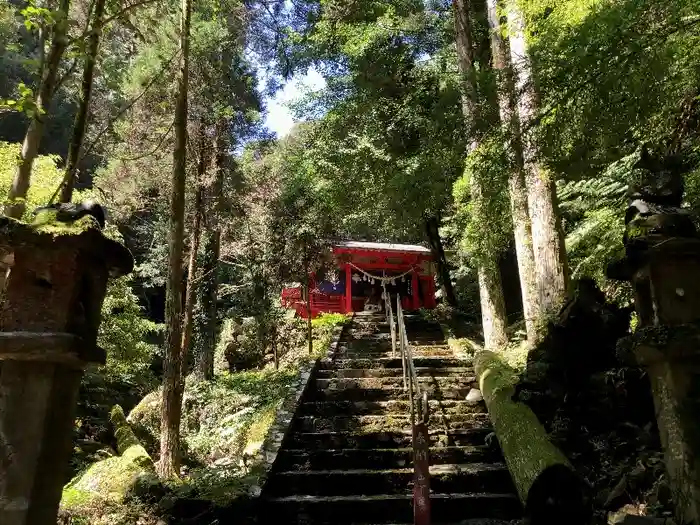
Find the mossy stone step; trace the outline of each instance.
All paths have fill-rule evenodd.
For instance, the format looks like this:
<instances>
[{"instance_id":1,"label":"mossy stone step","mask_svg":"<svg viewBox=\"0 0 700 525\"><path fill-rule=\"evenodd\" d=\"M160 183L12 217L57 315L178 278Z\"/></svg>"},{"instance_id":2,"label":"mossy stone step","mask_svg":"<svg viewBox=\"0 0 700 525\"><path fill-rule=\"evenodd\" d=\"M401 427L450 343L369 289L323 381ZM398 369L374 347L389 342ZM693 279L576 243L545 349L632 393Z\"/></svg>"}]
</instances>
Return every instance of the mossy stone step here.
<instances>
[{"instance_id":1,"label":"mossy stone step","mask_svg":"<svg viewBox=\"0 0 700 525\"><path fill-rule=\"evenodd\" d=\"M289 471L279 473L271 479L267 488L269 496L281 496L295 494L326 496L361 494L367 495L382 494L403 494L413 486L414 473L412 467L388 470L364 469L338 470ZM503 463L472 463L463 465L439 465L430 468L431 490L439 493L462 492L480 492L507 493L513 491L509 473Z\"/></svg>"},{"instance_id":2,"label":"mossy stone step","mask_svg":"<svg viewBox=\"0 0 700 525\"><path fill-rule=\"evenodd\" d=\"M319 379L337 379L360 378L382 378L397 377L401 378L404 371L400 368L342 368L340 369L327 369L318 371L316 377ZM476 376L473 367L461 366L463 367L416 367L416 372L419 378L424 377L457 377Z\"/></svg>"},{"instance_id":3,"label":"mossy stone step","mask_svg":"<svg viewBox=\"0 0 700 525\"><path fill-rule=\"evenodd\" d=\"M290 437L287 445L292 448L331 449L366 449L389 448L402 448L411 446L411 431L384 431L359 433L329 431L325 432L293 433ZM447 446L464 446L484 444L485 437L491 432L491 427L485 425L481 427L444 431L430 431L430 446L436 447Z\"/></svg>"},{"instance_id":4,"label":"mossy stone step","mask_svg":"<svg viewBox=\"0 0 700 525\"><path fill-rule=\"evenodd\" d=\"M412 494L403 494L368 496L364 495L346 496L313 496L305 495L266 499L262 506L265 511L262 522L269 525L276 524L315 524L322 523L349 524L361 522L374 523L411 522L413 515ZM456 523L463 519L478 518L513 519L521 515L521 507L518 499L515 495L482 493L460 493L440 494L436 493L431 495L431 514L432 522L438 524Z\"/></svg>"},{"instance_id":5,"label":"mossy stone step","mask_svg":"<svg viewBox=\"0 0 700 525\"><path fill-rule=\"evenodd\" d=\"M403 377L384 377L382 378L363 377L359 378L348 378L316 379L315 385L317 389L341 390L346 389L389 388L403 388ZM475 387L478 388L477 378L472 375L454 375L445 377L418 376L418 380L419 384L425 387L438 387L443 391L451 389L462 389Z\"/></svg>"},{"instance_id":6,"label":"mossy stone step","mask_svg":"<svg viewBox=\"0 0 700 525\"><path fill-rule=\"evenodd\" d=\"M384 388L358 388L313 390L309 391L306 399L310 401L377 401L400 400L408 400L410 396L409 392L400 387L388 387ZM450 388L443 390L433 385L426 385L425 389L428 393L430 399L441 400L464 400L469 392L471 387L459 388Z\"/></svg>"},{"instance_id":7,"label":"mossy stone step","mask_svg":"<svg viewBox=\"0 0 700 525\"><path fill-rule=\"evenodd\" d=\"M343 415L388 415L392 414L403 415L409 414L410 408L408 400L372 401L352 401L348 400L324 401L313 401L309 400L301 404L298 414L299 417L307 415L329 417ZM483 402L474 404L461 400L442 400L430 399L429 404L431 414L443 414L441 415L480 413L486 411Z\"/></svg>"},{"instance_id":8,"label":"mossy stone step","mask_svg":"<svg viewBox=\"0 0 700 525\"><path fill-rule=\"evenodd\" d=\"M374 415L325 417L305 416L296 418L291 429L296 432L316 432L331 431L344 432L397 431L407 430L411 428L410 416L402 414L394 415ZM488 415L485 411L480 413L466 414L445 415L438 413L430 415L429 427L435 430L446 430L470 428L474 425L482 426L488 423Z\"/></svg>"},{"instance_id":9,"label":"mossy stone step","mask_svg":"<svg viewBox=\"0 0 700 525\"><path fill-rule=\"evenodd\" d=\"M401 361L400 357L387 356L387 357L370 358L366 357L352 359L335 357L331 360L325 360L320 363L319 370L354 369L364 369L389 368L402 369ZM434 368L443 367L447 368L452 367L471 366L471 362L455 357L436 357L418 356L414 358L414 364L417 368L422 367Z\"/></svg>"},{"instance_id":10,"label":"mossy stone step","mask_svg":"<svg viewBox=\"0 0 700 525\"><path fill-rule=\"evenodd\" d=\"M395 354L391 349L379 352L358 350L339 350L333 355L337 358L354 359L370 359L393 358L398 356L398 350ZM412 352L414 361L419 358L450 358L454 357L454 352L450 349L440 349L415 347Z\"/></svg>"},{"instance_id":11,"label":"mossy stone step","mask_svg":"<svg viewBox=\"0 0 700 525\"><path fill-rule=\"evenodd\" d=\"M408 467L412 465L413 448L406 448L361 450L355 449L333 449L323 450L283 449L277 459L275 465L276 471L342 469L391 469ZM429 460L432 465L445 464L496 461L502 461L502 457L499 451L485 445L459 447L434 447L429 450Z\"/></svg>"}]
</instances>

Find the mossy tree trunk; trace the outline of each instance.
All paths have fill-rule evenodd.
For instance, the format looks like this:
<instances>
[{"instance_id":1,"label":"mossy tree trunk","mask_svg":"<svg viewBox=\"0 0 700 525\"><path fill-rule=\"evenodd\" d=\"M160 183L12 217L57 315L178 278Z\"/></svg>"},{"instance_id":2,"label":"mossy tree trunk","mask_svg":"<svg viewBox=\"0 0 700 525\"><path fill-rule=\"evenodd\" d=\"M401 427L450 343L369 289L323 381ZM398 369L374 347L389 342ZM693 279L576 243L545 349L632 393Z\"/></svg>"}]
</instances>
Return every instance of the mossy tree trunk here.
<instances>
[{"instance_id":1,"label":"mossy tree trunk","mask_svg":"<svg viewBox=\"0 0 700 525\"><path fill-rule=\"evenodd\" d=\"M62 59L68 44L68 35L70 0L61 0L56 10L55 21L51 31L51 46L48 54L40 65L41 77L34 109L22 145L17 167L4 210L5 216L20 219L25 211L25 199L30 186L32 167L38 153L51 103L59 81L59 72Z\"/></svg>"},{"instance_id":2,"label":"mossy tree trunk","mask_svg":"<svg viewBox=\"0 0 700 525\"><path fill-rule=\"evenodd\" d=\"M540 303L537 288L536 267L532 243L532 235L527 193L520 124L515 103L515 91L508 44L502 34L498 0L487 0L487 10L491 41L492 57L492 65L497 75L498 87L498 101L501 124L508 138L506 146L514 167L509 176L508 185L521 290L524 317L528 339L535 343L537 336L537 320L540 315Z\"/></svg>"},{"instance_id":3,"label":"mossy tree trunk","mask_svg":"<svg viewBox=\"0 0 700 525\"><path fill-rule=\"evenodd\" d=\"M474 63L474 50L469 0L453 0L458 64L462 79L462 106L465 124L470 140L467 152L468 156L479 147L480 134L478 128L482 120L477 99L477 84ZM481 253L477 264L483 329L486 348L497 348L507 343L506 323L506 310L498 262L498 253ZM471 174L470 181L475 213L482 215L485 209L484 192L479 177ZM485 225L488 221L487 217L480 217Z\"/></svg>"},{"instance_id":4,"label":"mossy tree trunk","mask_svg":"<svg viewBox=\"0 0 700 525\"><path fill-rule=\"evenodd\" d=\"M175 139L170 207L168 277L166 291L166 316L167 330L165 351L161 427L160 460L158 466L158 475L165 479L179 476L180 437L179 433L184 385L185 360L182 354L182 263L184 235L185 188L187 161L187 138L189 55L189 42L192 5L191 0L182 0L180 34L180 67L176 100L174 129Z\"/></svg>"},{"instance_id":5,"label":"mossy tree trunk","mask_svg":"<svg viewBox=\"0 0 700 525\"><path fill-rule=\"evenodd\" d=\"M515 78L514 87L522 133L523 155L525 170L534 257L537 262L536 267L537 288L540 306L544 312L554 312L565 299L569 282L568 262L564 242L564 236L557 202L555 181L541 162L536 136L536 120L539 103L538 95L534 82L531 63L525 37L525 23L523 14L515 1L511 0L508 6L508 26L510 38L510 56Z\"/></svg>"},{"instance_id":6,"label":"mossy tree trunk","mask_svg":"<svg viewBox=\"0 0 700 525\"><path fill-rule=\"evenodd\" d=\"M499 443L518 494L533 525L555 523L582 525L587 522L590 510L585 486L562 453L551 443L545 430L533 412L527 405L513 400L514 386L517 381L517 372L506 364L498 354L488 351L480 351L475 358L475 368L480 387Z\"/></svg>"}]
</instances>

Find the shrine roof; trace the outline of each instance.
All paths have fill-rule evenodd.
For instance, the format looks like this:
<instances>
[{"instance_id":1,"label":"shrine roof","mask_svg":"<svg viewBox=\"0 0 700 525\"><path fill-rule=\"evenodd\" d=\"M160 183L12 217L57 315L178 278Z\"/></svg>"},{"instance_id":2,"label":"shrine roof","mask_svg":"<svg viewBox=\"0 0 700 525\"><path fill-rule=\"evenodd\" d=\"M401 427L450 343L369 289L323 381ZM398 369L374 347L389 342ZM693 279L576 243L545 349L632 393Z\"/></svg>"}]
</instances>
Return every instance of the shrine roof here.
<instances>
[{"instance_id":1,"label":"shrine roof","mask_svg":"<svg viewBox=\"0 0 700 525\"><path fill-rule=\"evenodd\" d=\"M428 248L418 245L403 244L370 242L360 241L342 241L334 244L334 248L339 248L363 250L370 250L396 252L404 252L428 254L432 253Z\"/></svg>"}]
</instances>

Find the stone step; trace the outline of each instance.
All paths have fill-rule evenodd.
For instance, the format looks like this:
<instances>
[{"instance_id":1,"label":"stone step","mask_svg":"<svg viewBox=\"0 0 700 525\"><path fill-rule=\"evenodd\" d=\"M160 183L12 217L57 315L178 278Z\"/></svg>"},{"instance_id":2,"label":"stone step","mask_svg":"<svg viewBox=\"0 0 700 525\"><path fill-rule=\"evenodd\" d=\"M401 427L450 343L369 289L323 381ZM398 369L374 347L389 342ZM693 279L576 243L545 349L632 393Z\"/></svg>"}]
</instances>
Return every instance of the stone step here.
<instances>
[{"instance_id":1,"label":"stone step","mask_svg":"<svg viewBox=\"0 0 700 525\"><path fill-rule=\"evenodd\" d=\"M410 396L409 392L400 387L388 387L386 388L359 388L315 390L311 390L306 394L305 399L309 401L378 401L401 400L408 400ZM428 394L430 399L439 400L464 400L469 392L471 387L459 388L447 388L443 390L433 385L427 385L424 387Z\"/></svg>"},{"instance_id":2,"label":"stone step","mask_svg":"<svg viewBox=\"0 0 700 525\"><path fill-rule=\"evenodd\" d=\"M404 371L399 367L395 368L352 368L332 369L318 370L316 377L320 379L372 378L397 377L402 377ZM457 377L474 376L474 368L463 366L461 367L416 367L416 372L419 377L448 377L452 376Z\"/></svg>"},{"instance_id":3,"label":"stone step","mask_svg":"<svg viewBox=\"0 0 700 525\"><path fill-rule=\"evenodd\" d=\"M443 525L523 525L522 520L506 520L485 518L487 519L479 518L469 519ZM413 522L409 523L384 523L378 524L376 521L371 523L354 523L350 525L414 525ZM316 525L333 525L337 522L316 522Z\"/></svg>"},{"instance_id":4,"label":"stone step","mask_svg":"<svg viewBox=\"0 0 700 525\"><path fill-rule=\"evenodd\" d=\"M392 414L405 415L411 413L408 400L392 400L390 401L307 401L301 404L298 416L307 415L329 417L347 415L388 415ZM463 400L439 400L429 399L430 413L447 415L456 414L463 414L482 413L486 410L483 402L476 404L469 403Z\"/></svg>"},{"instance_id":5,"label":"stone step","mask_svg":"<svg viewBox=\"0 0 700 525\"><path fill-rule=\"evenodd\" d=\"M410 447L412 443L411 430L403 431L386 431L358 433L328 431L324 432L293 433L289 436L288 447L298 449L370 449L401 448ZM483 427L473 427L469 429L460 429L447 431L431 430L429 435L431 447L483 445L485 438L492 430L485 422Z\"/></svg>"},{"instance_id":6,"label":"stone step","mask_svg":"<svg viewBox=\"0 0 700 525\"><path fill-rule=\"evenodd\" d=\"M265 511L263 523L270 524L307 524L330 523L334 524L411 522L413 518L413 509L412 494L402 494L367 496L363 495L345 496L316 496L302 495L266 499L262 506ZM436 493L431 495L431 522L439 524L456 523L463 519L480 518L514 519L521 515L521 506L516 495L483 493L460 493L442 494Z\"/></svg>"},{"instance_id":7,"label":"stone step","mask_svg":"<svg viewBox=\"0 0 700 525\"><path fill-rule=\"evenodd\" d=\"M275 469L279 471L336 469L386 469L403 468L412 465L413 448L406 448L359 450L355 449L332 449L322 450L282 449L275 463ZM474 462L503 461L500 452L484 445L459 447L434 447L429 450L429 460L432 465L457 463L462 464Z\"/></svg>"},{"instance_id":8,"label":"stone step","mask_svg":"<svg viewBox=\"0 0 700 525\"><path fill-rule=\"evenodd\" d=\"M339 350L333 354L336 359L370 359L393 358L399 356L398 350L395 355L391 349L379 352L359 350ZM421 358L445 358L449 359L454 357L454 352L449 349L440 349L436 350L431 347L424 350L419 347L414 347L412 354L414 359L414 364L416 359Z\"/></svg>"},{"instance_id":9,"label":"stone step","mask_svg":"<svg viewBox=\"0 0 700 525\"><path fill-rule=\"evenodd\" d=\"M335 357L331 360L325 360L321 361L319 369L324 370L347 369L365 369L388 368L401 369L402 366L400 357L387 356L372 359L367 357L350 359L346 358ZM449 357L432 357L420 356L414 358L414 366L417 368L444 368L470 366L471 363L453 356Z\"/></svg>"},{"instance_id":10,"label":"stone step","mask_svg":"<svg viewBox=\"0 0 700 525\"><path fill-rule=\"evenodd\" d=\"M309 416L296 417L292 427L293 432L321 432L326 431L349 432L363 432L396 431L407 430L411 428L410 414L403 415L378 415L323 417ZM430 415L429 428L436 430L465 429L476 425L483 426L488 423L489 417L487 413L481 413L447 415L436 413Z\"/></svg>"},{"instance_id":11,"label":"stone step","mask_svg":"<svg viewBox=\"0 0 700 525\"><path fill-rule=\"evenodd\" d=\"M376 494L404 494L413 487L414 470L410 467L390 470L367 470L363 469L295 471L281 472L271 478L267 490L268 496L281 496L295 494L322 496L339 496L357 494L371 495ZM508 470L503 463L473 463L461 465L438 465L430 468L430 489L436 493L469 492L511 493L513 488Z\"/></svg>"},{"instance_id":12,"label":"stone step","mask_svg":"<svg viewBox=\"0 0 700 525\"><path fill-rule=\"evenodd\" d=\"M382 348L391 347L391 339L388 337L378 337L369 339L365 338L355 340L351 338L344 338L339 341L338 346L341 347L348 347L352 348L356 347L369 349L372 348ZM409 337L409 345L426 346L432 346L447 347L445 340L439 337L413 338ZM398 339L395 346L399 347Z\"/></svg>"},{"instance_id":13,"label":"stone step","mask_svg":"<svg viewBox=\"0 0 700 525\"><path fill-rule=\"evenodd\" d=\"M325 389L333 390L354 389L391 388L403 388L403 383L404 379L401 377L383 377L377 378L371 377L349 378L336 378L328 379L322 378L316 379L315 385L318 390ZM444 377L418 376L418 383L427 387L431 387L438 388L443 391L453 389L463 389L467 388L478 387L477 380L475 376L466 375L462 376L456 375Z\"/></svg>"}]
</instances>

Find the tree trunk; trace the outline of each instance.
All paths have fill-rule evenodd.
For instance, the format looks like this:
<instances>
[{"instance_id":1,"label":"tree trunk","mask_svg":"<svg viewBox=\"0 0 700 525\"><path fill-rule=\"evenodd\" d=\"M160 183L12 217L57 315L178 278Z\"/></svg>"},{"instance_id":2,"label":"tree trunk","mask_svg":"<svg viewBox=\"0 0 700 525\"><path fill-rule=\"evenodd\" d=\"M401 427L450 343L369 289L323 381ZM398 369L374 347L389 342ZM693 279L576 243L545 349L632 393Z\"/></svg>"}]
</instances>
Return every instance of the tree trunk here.
<instances>
[{"instance_id":1,"label":"tree trunk","mask_svg":"<svg viewBox=\"0 0 700 525\"><path fill-rule=\"evenodd\" d=\"M96 0L94 18L92 29L89 39L83 74L80 103L76 114L71 142L69 146L67 162L59 201L64 203L71 202L73 190L75 185L76 171L79 162L87 124L95 67L101 34L105 0Z\"/></svg>"},{"instance_id":2,"label":"tree trunk","mask_svg":"<svg viewBox=\"0 0 700 525\"><path fill-rule=\"evenodd\" d=\"M487 10L491 40L493 67L497 75L498 87L498 101L501 123L508 137L506 147L514 167L510 174L508 183L511 209L523 307L523 312L528 338L532 343L537 339L536 332L537 320L540 315L539 297L537 291L536 267L532 245L532 236L527 194L520 125L515 104L515 91L512 72L510 65L508 44L502 35L502 29L498 12L498 0L487 0Z\"/></svg>"},{"instance_id":3,"label":"tree trunk","mask_svg":"<svg viewBox=\"0 0 700 525\"><path fill-rule=\"evenodd\" d=\"M218 264L220 253L221 228L220 223L221 202L227 156L226 123L222 119L216 126L214 167L215 175L213 184L209 190L207 217L205 223L207 234L204 246L201 293L200 303L203 318L200 333L201 337L199 350L196 355L195 374L201 380L211 380L214 376L214 354L216 342L218 310L217 306L218 292Z\"/></svg>"},{"instance_id":4,"label":"tree trunk","mask_svg":"<svg viewBox=\"0 0 700 525\"><path fill-rule=\"evenodd\" d=\"M425 230L430 246L433 257L436 263L441 284L445 297L446 302L453 307L457 306L457 302L449 270L449 266L446 257L442 241L439 232L439 220L435 217L430 217L425 220Z\"/></svg>"},{"instance_id":5,"label":"tree trunk","mask_svg":"<svg viewBox=\"0 0 700 525\"><path fill-rule=\"evenodd\" d=\"M535 267L540 306L543 312L554 312L565 299L569 280L567 259L564 243L564 236L558 211L555 182L541 163L536 139L535 120L539 102L532 75L532 68L525 39L525 23L523 15L514 1L509 3L508 22L510 38L510 55L515 77L515 90L522 133L523 152L530 219L531 219L533 252L537 263Z\"/></svg>"},{"instance_id":6,"label":"tree trunk","mask_svg":"<svg viewBox=\"0 0 700 525\"><path fill-rule=\"evenodd\" d=\"M185 358L182 354L182 325L181 321L182 299L182 272L187 144L189 41L190 25L192 5L190 0L182 0L180 36L180 62L174 124L175 138L170 209L169 246L169 272L166 293L166 316L167 330L164 365L163 396L161 423L160 460L158 466L158 474L165 479L179 476L179 455L180 449L179 432L184 384L184 372Z\"/></svg>"},{"instance_id":7,"label":"tree trunk","mask_svg":"<svg viewBox=\"0 0 700 525\"><path fill-rule=\"evenodd\" d=\"M513 400L515 391L514 384L518 380L517 371L509 366L494 352L482 351L475 356L474 365L479 384L501 449L519 497L525 508L525 513L532 524L564 523L574 525L588 524L591 515L589 490L562 453L551 443L546 431L528 405Z\"/></svg>"},{"instance_id":8,"label":"tree trunk","mask_svg":"<svg viewBox=\"0 0 700 525\"><path fill-rule=\"evenodd\" d=\"M220 230L216 228L208 231L204 241L202 271L200 291L200 300L202 319L199 331L200 338L198 351L195 357L195 368L194 373L199 380L211 380L214 376L214 352L216 345L217 324L218 310L217 306L218 292L218 261L220 254Z\"/></svg>"},{"instance_id":9,"label":"tree trunk","mask_svg":"<svg viewBox=\"0 0 700 525\"><path fill-rule=\"evenodd\" d=\"M24 213L26 196L30 185L33 163L38 154L40 143L42 139L46 120L53 96L56 88L60 63L68 43L67 34L70 0L61 0L58 9L59 17L53 28L51 47L42 69L43 73L36 102L36 107L31 119L23 141L19 160L11 188L8 193L8 202L5 206L4 212L7 216L20 219Z\"/></svg>"},{"instance_id":10,"label":"tree trunk","mask_svg":"<svg viewBox=\"0 0 700 525\"><path fill-rule=\"evenodd\" d=\"M479 145L479 134L477 127L483 117L478 112L476 73L474 67L474 54L471 21L469 16L470 10L468 0L453 0L458 64L462 78L463 93L462 98L462 106L467 132L470 138L467 154L473 152ZM478 275L485 346L489 348L497 348L506 344L508 340L506 329L506 313L497 255L493 253L481 253L478 263ZM475 203L476 213L482 214L484 199L481 184L477 177L472 176L470 181L472 198Z\"/></svg>"},{"instance_id":11,"label":"tree trunk","mask_svg":"<svg viewBox=\"0 0 700 525\"><path fill-rule=\"evenodd\" d=\"M194 305L196 297L197 281L197 259L201 236L201 222L203 210L203 179L208 165L207 156L208 146L204 132L204 126L200 127L200 157L197 172L197 177L195 197L193 207L192 229L190 235L190 249L185 300L182 342L182 353L184 362L189 351L192 333Z\"/></svg>"}]
</instances>

